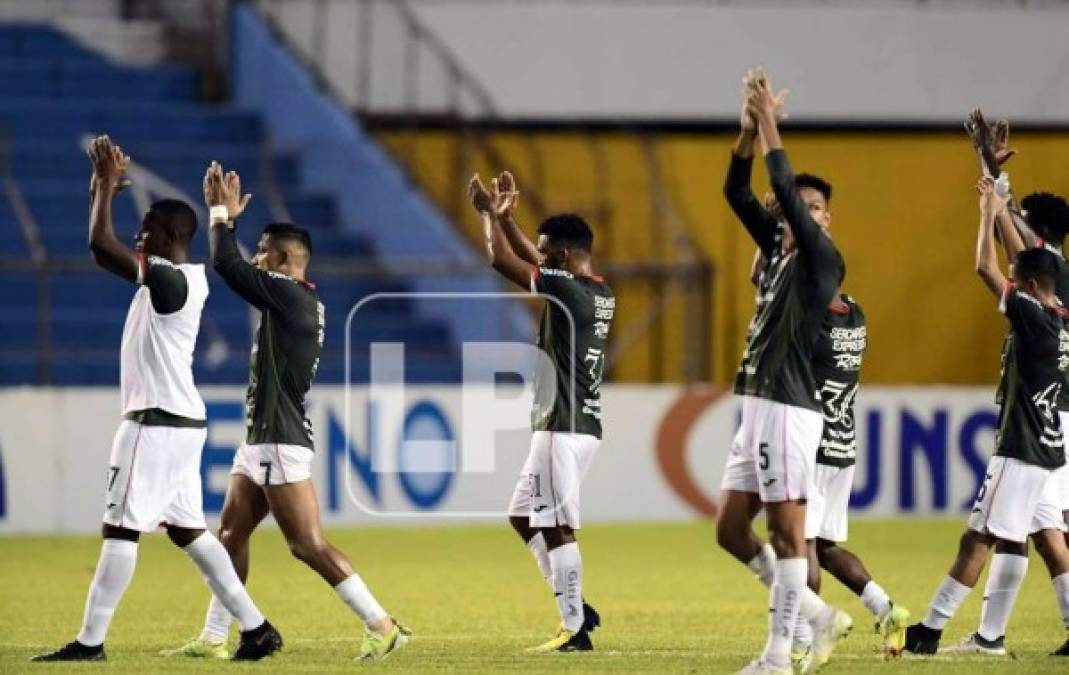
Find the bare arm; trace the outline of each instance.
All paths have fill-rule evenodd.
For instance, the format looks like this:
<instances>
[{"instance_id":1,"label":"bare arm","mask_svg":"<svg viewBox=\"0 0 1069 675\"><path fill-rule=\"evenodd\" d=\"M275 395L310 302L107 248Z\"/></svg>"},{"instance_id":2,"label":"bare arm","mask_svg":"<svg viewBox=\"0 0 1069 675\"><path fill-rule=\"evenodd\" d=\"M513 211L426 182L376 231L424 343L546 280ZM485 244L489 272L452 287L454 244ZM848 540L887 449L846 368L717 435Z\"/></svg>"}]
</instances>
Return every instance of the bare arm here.
<instances>
[{"instance_id":1,"label":"bare arm","mask_svg":"<svg viewBox=\"0 0 1069 675\"><path fill-rule=\"evenodd\" d=\"M981 195L980 202L981 215L977 241L975 269L989 290L999 298L1004 295L1007 284L1007 280L999 267L994 240L994 223L996 215L1004 205L994 191L994 182L989 176L985 176L980 181L977 188Z\"/></svg>"},{"instance_id":2,"label":"bare arm","mask_svg":"<svg viewBox=\"0 0 1069 675\"><path fill-rule=\"evenodd\" d=\"M88 243L91 254L95 262L104 269L130 281L139 281L140 265L138 255L118 239L115 233L112 215L112 202L130 160L106 135L93 140L89 149L89 155L94 167L94 178L91 182L92 188L92 199L90 213Z\"/></svg>"},{"instance_id":3,"label":"bare arm","mask_svg":"<svg viewBox=\"0 0 1069 675\"><path fill-rule=\"evenodd\" d=\"M1027 247L1021 233L1014 224L1011 218L1008 208L1003 208L996 217L995 221L998 233L1008 259L1012 260L1018 253ZM1030 232L1030 228L1026 228Z\"/></svg>"},{"instance_id":4,"label":"bare arm","mask_svg":"<svg viewBox=\"0 0 1069 675\"><path fill-rule=\"evenodd\" d=\"M988 124L980 108L974 108L965 121L965 128L978 155L982 172L995 179L1000 175L1003 165L1017 153L1009 147L1009 122L1003 119L993 124ZM1039 238L1031 229L1023 218L1020 208L1011 192L1007 208L1010 221L1024 247L1032 248L1039 245ZM997 223L999 237L1008 247L1009 241L1001 223Z\"/></svg>"},{"instance_id":5,"label":"bare arm","mask_svg":"<svg viewBox=\"0 0 1069 675\"><path fill-rule=\"evenodd\" d=\"M505 171L497 178L493 179L492 184L493 196L497 213L497 220L504 232L509 244L515 253L523 260L535 266L540 266L542 262L542 257L534 243L526 236L515 219L515 208L519 194L516 188L515 181L510 172Z\"/></svg>"},{"instance_id":6,"label":"bare arm","mask_svg":"<svg viewBox=\"0 0 1069 675\"><path fill-rule=\"evenodd\" d=\"M530 289L533 276L538 268L515 253L495 215L492 198L476 175L469 182L468 193L473 205L478 212L483 225L487 257L491 266L503 276L525 289Z\"/></svg>"}]
</instances>

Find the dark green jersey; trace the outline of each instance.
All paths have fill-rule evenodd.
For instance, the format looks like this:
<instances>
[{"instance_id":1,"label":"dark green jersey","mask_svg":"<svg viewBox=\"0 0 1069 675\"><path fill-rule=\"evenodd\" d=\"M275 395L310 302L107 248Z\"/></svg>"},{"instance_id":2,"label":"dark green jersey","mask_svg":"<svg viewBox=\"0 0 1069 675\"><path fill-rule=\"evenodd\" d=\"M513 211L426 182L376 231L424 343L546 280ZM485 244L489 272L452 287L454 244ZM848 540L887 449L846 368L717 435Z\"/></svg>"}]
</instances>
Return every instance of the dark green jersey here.
<instances>
[{"instance_id":1,"label":"dark green jersey","mask_svg":"<svg viewBox=\"0 0 1069 675\"><path fill-rule=\"evenodd\" d=\"M1069 307L1069 267L1060 248L1049 243L1044 243L1045 248L1055 254L1057 259L1059 272L1056 280L1055 287L1056 293L1063 307ZM1069 380L1064 384L1061 390L1061 395L1059 399L1059 410L1065 412L1069 412Z\"/></svg>"},{"instance_id":2,"label":"dark green jersey","mask_svg":"<svg viewBox=\"0 0 1069 675\"><path fill-rule=\"evenodd\" d=\"M849 295L841 294L838 302L833 302L827 310L821 333L813 350L813 368L823 409L824 425L816 463L842 467L855 464L857 443L854 409L855 398L859 387L860 370L867 343L867 331L865 317L861 308Z\"/></svg>"},{"instance_id":3,"label":"dark green jersey","mask_svg":"<svg viewBox=\"0 0 1069 675\"><path fill-rule=\"evenodd\" d=\"M806 205L800 197L785 152L776 149L765 156L774 192L794 235L796 248L787 254L782 249L782 232L775 218L760 205L750 188L751 160L733 156L724 191L731 207L758 245L769 263L759 279L755 313L749 325L746 348L741 360L734 389L736 394L759 397L817 411L821 409L812 368L812 350L821 330L827 306L834 296L838 285L840 257L831 240L810 216Z\"/></svg>"},{"instance_id":4,"label":"dark green jersey","mask_svg":"<svg viewBox=\"0 0 1069 675\"><path fill-rule=\"evenodd\" d=\"M1063 434L1058 413L1058 404L1069 364L1069 333L1066 329L1066 309L1045 307L1033 297L1008 285L999 308L1011 324L1011 333L1005 342L1000 388L1003 393L996 439L996 455L1051 469L1064 465Z\"/></svg>"},{"instance_id":5,"label":"dark green jersey","mask_svg":"<svg viewBox=\"0 0 1069 675\"><path fill-rule=\"evenodd\" d=\"M247 444L275 443L298 445L314 450L312 427L305 413L305 398L315 377L324 338L325 315L314 286L282 274L261 270L243 260L238 250L233 232L223 225L212 225L212 266L235 292L262 312L251 353L250 377L246 400Z\"/></svg>"},{"instance_id":6,"label":"dark green jersey","mask_svg":"<svg viewBox=\"0 0 1069 675\"><path fill-rule=\"evenodd\" d=\"M611 289L600 277L575 276L564 270L540 267L532 276L531 289L547 298L539 330L538 346L552 361L553 375L536 366L534 382L535 400L532 416L532 428L537 431L558 431L602 436L600 392L608 337L615 309L615 298Z\"/></svg>"}]
</instances>

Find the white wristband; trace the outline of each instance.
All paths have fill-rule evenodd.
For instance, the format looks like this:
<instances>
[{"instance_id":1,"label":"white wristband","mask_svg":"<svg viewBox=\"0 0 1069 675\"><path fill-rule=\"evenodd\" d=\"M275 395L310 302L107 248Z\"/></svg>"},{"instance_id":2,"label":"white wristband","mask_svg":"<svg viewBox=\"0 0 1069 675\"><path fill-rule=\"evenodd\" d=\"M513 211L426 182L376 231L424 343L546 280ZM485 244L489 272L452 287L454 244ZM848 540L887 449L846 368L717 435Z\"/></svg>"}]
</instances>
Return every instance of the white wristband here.
<instances>
[{"instance_id":1,"label":"white wristband","mask_svg":"<svg viewBox=\"0 0 1069 675\"><path fill-rule=\"evenodd\" d=\"M996 179L994 187L996 195L1003 197L1009 193L1010 189L1010 184L1009 175L1005 172L1001 172L998 178Z\"/></svg>"},{"instance_id":2,"label":"white wristband","mask_svg":"<svg viewBox=\"0 0 1069 675\"><path fill-rule=\"evenodd\" d=\"M227 223L230 219L227 207L222 205L211 206L209 213L210 217L210 221L212 224L223 223Z\"/></svg>"}]
</instances>

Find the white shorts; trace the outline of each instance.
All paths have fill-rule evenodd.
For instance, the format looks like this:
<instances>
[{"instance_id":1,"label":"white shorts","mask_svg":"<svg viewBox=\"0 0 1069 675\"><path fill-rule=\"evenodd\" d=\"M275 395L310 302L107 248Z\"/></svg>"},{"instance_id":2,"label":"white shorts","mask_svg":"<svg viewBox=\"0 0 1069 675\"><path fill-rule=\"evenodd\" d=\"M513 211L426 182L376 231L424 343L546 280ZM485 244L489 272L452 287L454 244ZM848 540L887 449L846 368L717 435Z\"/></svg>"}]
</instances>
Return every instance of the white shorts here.
<instances>
[{"instance_id":1,"label":"white shorts","mask_svg":"<svg viewBox=\"0 0 1069 675\"><path fill-rule=\"evenodd\" d=\"M206 529L202 505L201 456L207 430L202 428L184 428L164 426L147 426L125 419L116 431L110 456L103 522L109 525L145 532L154 531L161 523L189 529Z\"/></svg>"},{"instance_id":2,"label":"white shorts","mask_svg":"<svg viewBox=\"0 0 1069 675\"><path fill-rule=\"evenodd\" d=\"M509 516L528 516L532 528L549 528L564 525L576 530L581 528L580 507L580 488L600 445L601 440L592 435L561 432L535 431L532 435L530 451L522 469L508 508Z\"/></svg>"},{"instance_id":3,"label":"white shorts","mask_svg":"<svg viewBox=\"0 0 1069 675\"><path fill-rule=\"evenodd\" d=\"M996 456L989 461L986 474L968 521L968 527L976 531L993 535L1002 539L1021 543L1025 542L1030 534L1046 529L1066 530L1058 498L1058 485L1051 470L1022 462L1016 459Z\"/></svg>"},{"instance_id":4,"label":"white shorts","mask_svg":"<svg viewBox=\"0 0 1069 675\"><path fill-rule=\"evenodd\" d=\"M763 503L770 503L807 499L818 447L823 431L823 417L819 412L755 397L742 396L742 420L726 463L721 489L759 494Z\"/></svg>"},{"instance_id":5,"label":"white shorts","mask_svg":"<svg viewBox=\"0 0 1069 675\"><path fill-rule=\"evenodd\" d=\"M817 463L813 475L812 488L807 500L805 527L805 538L809 540L817 538L832 542L845 542L848 537L848 515L849 503L853 485L855 466L836 467Z\"/></svg>"},{"instance_id":6,"label":"white shorts","mask_svg":"<svg viewBox=\"0 0 1069 675\"><path fill-rule=\"evenodd\" d=\"M1067 464L1056 470L1055 474L1058 485L1059 495L1059 505L1063 511L1069 510L1069 442L1067 442L1065 448ZM1063 432L1069 431L1069 413L1063 412L1059 412L1060 421Z\"/></svg>"},{"instance_id":7,"label":"white shorts","mask_svg":"<svg viewBox=\"0 0 1069 675\"><path fill-rule=\"evenodd\" d=\"M235 454L231 474L244 475L258 485L280 485L300 482L311 478L311 464L314 458L314 451L303 446L286 444L266 443L252 445L242 444Z\"/></svg>"}]
</instances>

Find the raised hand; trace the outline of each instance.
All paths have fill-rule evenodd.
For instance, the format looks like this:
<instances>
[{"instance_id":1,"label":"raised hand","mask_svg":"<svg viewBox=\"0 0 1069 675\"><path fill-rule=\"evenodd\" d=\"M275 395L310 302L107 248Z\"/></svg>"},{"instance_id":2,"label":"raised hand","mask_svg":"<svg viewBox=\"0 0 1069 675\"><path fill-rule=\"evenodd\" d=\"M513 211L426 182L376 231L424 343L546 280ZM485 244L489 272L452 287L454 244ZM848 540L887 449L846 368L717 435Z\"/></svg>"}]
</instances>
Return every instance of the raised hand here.
<instances>
[{"instance_id":1,"label":"raised hand","mask_svg":"<svg viewBox=\"0 0 1069 675\"><path fill-rule=\"evenodd\" d=\"M757 120L764 118L773 121L779 121L786 118L785 103L789 90L785 89L775 92L766 73L762 68L747 72L746 85L746 110Z\"/></svg>"},{"instance_id":2,"label":"raised hand","mask_svg":"<svg viewBox=\"0 0 1069 675\"><path fill-rule=\"evenodd\" d=\"M998 174L997 169L1007 162L1017 152L1008 147L1009 137L1009 124L1007 120L1000 120L993 124L988 124L979 108L975 108L971 111L964 124L966 131L983 162L985 170L991 174Z\"/></svg>"},{"instance_id":3,"label":"raised hand","mask_svg":"<svg viewBox=\"0 0 1069 675\"><path fill-rule=\"evenodd\" d=\"M993 140L993 148L997 162L1002 167L1017 151L1008 147L1009 139L1009 124L1008 120L1002 119L996 122L990 127Z\"/></svg>"},{"instance_id":4,"label":"raised hand","mask_svg":"<svg viewBox=\"0 0 1069 675\"><path fill-rule=\"evenodd\" d=\"M756 134L757 130L757 122L749 108L748 102L751 83L753 76L753 71L751 70L746 73L742 80L743 85L742 92L742 101L740 113L740 128L742 132Z\"/></svg>"},{"instance_id":5,"label":"raised hand","mask_svg":"<svg viewBox=\"0 0 1069 675\"><path fill-rule=\"evenodd\" d=\"M103 185L109 186L113 196L131 183L124 176L130 165L130 157L124 154L121 148L112 142L109 136L103 135L97 137L92 140L87 152L93 168L90 184L90 193L95 194L97 189Z\"/></svg>"},{"instance_id":6,"label":"raised hand","mask_svg":"<svg viewBox=\"0 0 1069 675\"><path fill-rule=\"evenodd\" d=\"M206 204L210 207L222 205L226 207L230 220L235 220L243 213L252 197L251 193L242 195L240 177L235 171L229 171L224 174L223 167L214 160L207 169L203 183L204 196Z\"/></svg>"},{"instance_id":7,"label":"raised hand","mask_svg":"<svg viewBox=\"0 0 1069 675\"><path fill-rule=\"evenodd\" d=\"M518 201L519 193L516 187L515 180L510 172L504 171L496 178L492 179L491 188L493 214L500 219L511 219Z\"/></svg>"},{"instance_id":8,"label":"raised hand","mask_svg":"<svg viewBox=\"0 0 1069 675\"><path fill-rule=\"evenodd\" d=\"M482 183L478 174L474 174L469 183L467 192L470 201L477 212L481 214L494 214L494 198Z\"/></svg>"}]
</instances>

